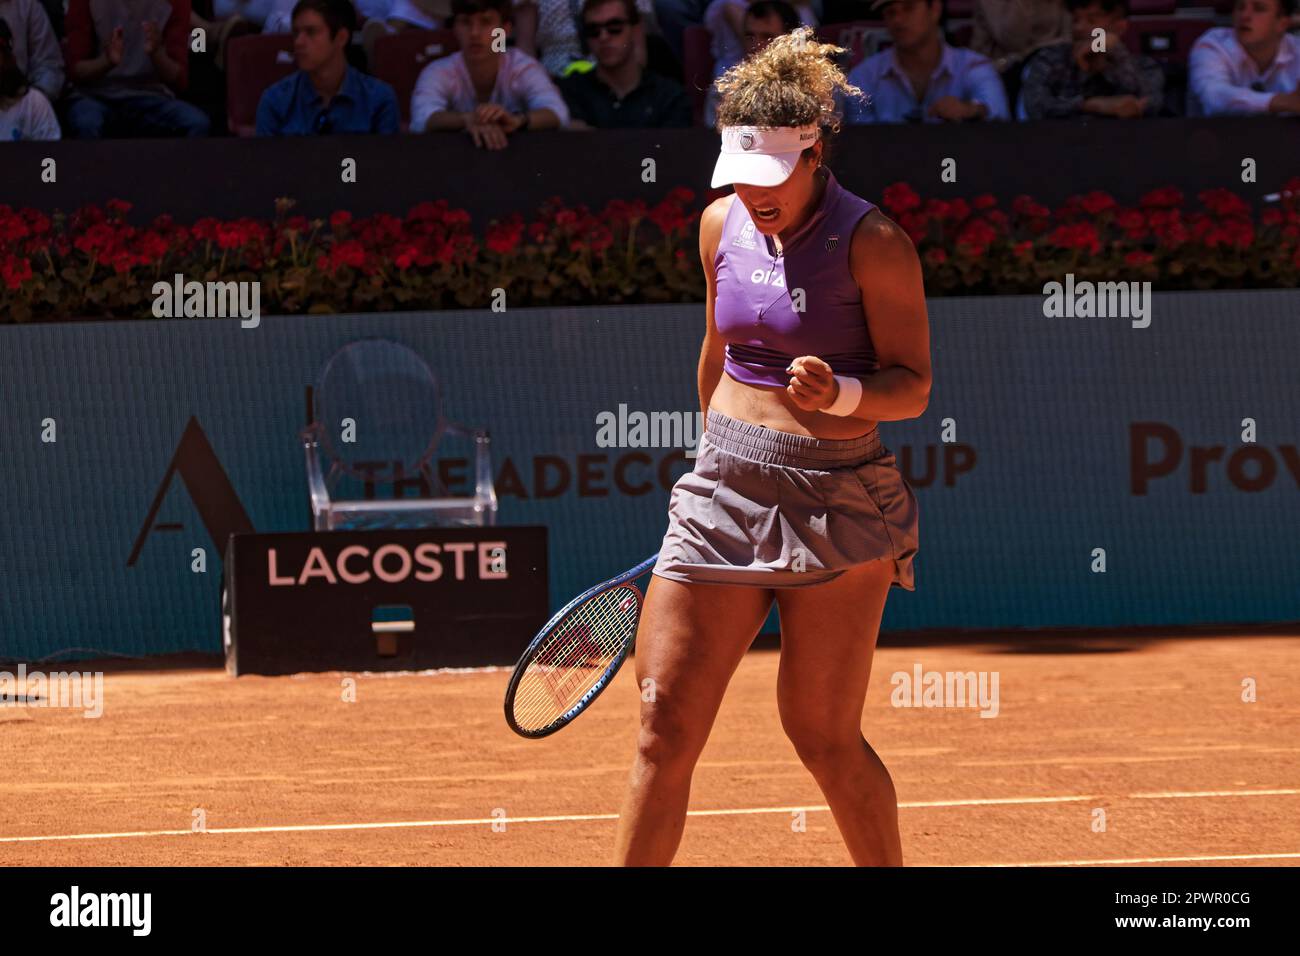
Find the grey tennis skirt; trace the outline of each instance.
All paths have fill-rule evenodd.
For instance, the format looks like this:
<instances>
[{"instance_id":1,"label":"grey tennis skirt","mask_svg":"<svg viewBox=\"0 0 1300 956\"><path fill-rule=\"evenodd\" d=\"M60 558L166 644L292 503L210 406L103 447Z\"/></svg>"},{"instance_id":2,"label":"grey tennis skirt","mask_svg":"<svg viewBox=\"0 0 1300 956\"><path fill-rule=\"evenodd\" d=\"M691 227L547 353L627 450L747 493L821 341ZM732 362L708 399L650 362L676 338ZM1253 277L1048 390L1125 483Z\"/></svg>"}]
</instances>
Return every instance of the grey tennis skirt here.
<instances>
[{"instance_id":1,"label":"grey tennis skirt","mask_svg":"<svg viewBox=\"0 0 1300 956\"><path fill-rule=\"evenodd\" d=\"M849 567L884 558L893 562L893 585L915 591L913 561L918 549L918 508L914 493L896 466L895 456L881 444L878 429L857 438L841 440L812 438L734 419L709 408L693 471L683 474L671 489L669 523L653 573L680 582L789 587L809 586L834 579Z\"/></svg>"}]
</instances>

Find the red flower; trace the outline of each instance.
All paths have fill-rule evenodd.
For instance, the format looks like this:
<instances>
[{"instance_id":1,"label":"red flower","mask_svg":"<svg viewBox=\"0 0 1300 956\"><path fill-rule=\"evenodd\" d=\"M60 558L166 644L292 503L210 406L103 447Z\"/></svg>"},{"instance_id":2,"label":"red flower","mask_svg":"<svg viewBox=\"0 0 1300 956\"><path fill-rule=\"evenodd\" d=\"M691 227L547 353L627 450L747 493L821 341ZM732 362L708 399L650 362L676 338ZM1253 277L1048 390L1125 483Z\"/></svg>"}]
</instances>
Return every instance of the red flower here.
<instances>
[{"instance_id":1,"label":"red flower","mask_svg":"<svg viewBox=\"0 0 1300 956\"><path fill-rule=\"evenodd\" d=\"M159 234L151 231L141 234L136 243L137 248L142 264L152 264L162 259L168 251L168 241Z\"/></svg>"},{"instance_id":2,"label":"red flower","mask_svg":"<svg viewBox=\"0 0 1300 956\"><path fill-rule=\"evenodd\" d=\"M1115 224L1126 233L1126 239L1135 240L1143 238L1147 231L1147 219L1140 211L1132 209L1123 209L1115 217Z\"/></svg>"},{"instance_id":3,"label":"red flower","mask_svg":"<svg viewBox=\"0 0 1300 956\"><path fill-rule=\"evenodd\" d=\"M1031 196L1021 194L1013 199L1012 208L1014 213L1025 218L1036 219L1049 218L1050 210L1046 207L1036 202Z\"/></svg>"},{"instance_id":4,"label":"red flower","mask_svg":"<svg viewBox=\"0 0 1300 956\"><path fill-rule=\"evenodd\" d=\"M1261 224L1267 226L1276 226L1281 224L1284 218L1281 209L1270 208L1265 210L1261 213L1260 220Z\"/></svg>"},{"instance_id":5,"label":"red flower","mask_svg":"<svg viewBox=\"0 0 1300 956\"><path fill-rule=\"evenodd\" d=\"M501 255L505 255L516 252L521 242L524 227L521 216L516 215L504 223L493 223L488 227L485 238L485 245L491 251Z\"/></svg>"},{"instance_id":6,"label":"red flower","mask_svg":"<svg viewBox=\"0 0 1300 956\"><path fill-rule=\"evenodd\" d=\"M900 214L917 208L922 204L919 196L911 186L905 183L896 183L885 188L882 195L882 202L886 209L895 214Z\"/></svg>"},{"instance_id":7,"label":"red flower","mask_svg":"<svg viewBox=\"0 0 1300 956\"><path fill-rule=\"evenodd\" d=\"M958 198L952 201L948 204L945 217L955 223L962 223L970 216L970 205L963 199Z\"/></svg>"},{"instance_id":8,"label":"red flower","mask_svg":"<svg viewBox=\"0 0 1300 956\"><path fill-rule=\"evenodd\" d=\"M8 207L0 207L0 245L13 243L28 236L30 232L28 225L21 217L9 213Z\"/></svg>"},{"instance_id":9,"label":"red flower","mask_svg":"<svg viewBox=\"0 0 1300 956\"><path fill-rule=\"evenodd\" d=\"M1098 215L1109 210L1116 208L1117 204L1113 197L1102 191L1094 190L1083 196L1080 201L1081 207L1091 215Z\"/></svg>"},{"instance_id":10,"label":"red flower","mask_svg":"<svg viewBox=\"0 0 1300 956\"><path fill-rule=\"evenodd\" d=\"M416 222L433 223L442 221L447 205L445 200L439 200L435 202L426 201L418 204L409 210L406 217L408 222Z\"/></svg>"},{"instance_id":11,"label":"red flower","mask_svg":"<svg viewBox=\"0 0 1300 956\"><path fill-rule=\"evenodd\" d=\"M225 250L236 248L244 244L244 231L236 224L221 223L216 228L216 239L218 248Z\"/></svg>"},{"instance_id":12,"label":"red flower","mask_svg":"<svg viewBox=\"0 0 1300 956\"><path fill-rule=\"evenodd\" d=\"M348 240L335 245L331 251L330 256L332 266L336 269L340 266L348 266L354 268L360 268L365 264L367 256L364 247L357 240Z\"/></svg>"},{"instance_id":13,"label":"red flower","mask_svg":"<svg viewBox=\"0 0 1300 956\"><path fill-rule=\"evenodd\" d=\"M947 218L949 214L949 203L943 200L931 199L926 202L924 208L924 212L926 216L933 217L942 220Z\"/></svg>"},{"instance_id":14,"label":"red flower","mask_svg":"<svg viewBox=\"0 0 1300 956\"><path fill-rule=\"evenodd\" d=\"M1032 241L1023 241L1016 244L1013 248L1013 253L1017 259L1028 259L1032 254L1033 245Z\"/></svg>"},{"instance_id":15,"label":"red flower","mask_svg":"<svg viewBox=\"0 0 1300 956\"><path fill-rule=\"evenodd\" d=\"M923 239L927 236L930 219L929 214L923 213L904 212L898 218L899 224L904 230L915 245L919 245Z\"/></svg>"},{"instance_id":16,"label":"red flower","mask_svg":"<svg viewBox=\"0 0 1300 956\"><path fill-rule=\"evenodd\" d=\"M8 290L17 290L27 280L33 277L30 261L24 257L8 256L0 264L0 277Z\"/></svg>"},{"instance_id":17,"label":"red flower","mask_svg":"<svg viewBox=\"0 0 1300 956\"><path fill-rule=\"evenodd\" d=\"M603 213L604 217L611 225L620 227L630 225L633 221L646 217L646 204L640 200L629 202L621 200L611 200L607 204Z\"/></svg>"},{"instance_id":18,"label":"red flower","mask_svg":"<svg viewBox=\"0 0 1300 956\"><path fill-rule=\"evenodd\" d=\"M332 213L329 220L331 228L335 230L341 230L351 223L353 218L351 213L345 210L339 210Z\"/></svg>"},{"instance_id":19,"label":"red flower","mask_svg":"<svg viewBox=\"0 0 1300 956\"><path fill-rule=\"evenodd\" d=\"M1236 194L1224 188L1217 188L1204 191L1198 194L1198 198L1211 212L1220 217L1243 216L1249 215L1250 210L1245 201Z\"/></svg>"},{"instance_id":20,"label":"red flower","mask_svg":"<svg viewBox=\"0 0 1300 956\"><path fill-rule=\"evenodd\" d=\"M967 222L960 231L957 238L957 250L968 256L975 257L981 256L986 252L989 245L997 239L997 233L995 229L982 219L974 219Z\"/></svg>"},{"instance_id":21,"label":"red flower","mask_svg":"<svg viewBox=\"0 0 1300 956\"><path fill-rule=\"evenodd\" d=\"M1175 187L1165 187L1148 192L1141 198L1139 205L1144 208L1171 208L1181 206L1184 198L1183 193Z\"/></svg>"},{"instance_id":22,"label":"red flower","mask_svg":"<svg viewBox=\"0 0 1300 956\"><path fill-rule=\"evenodd\" d=\"M975 209L980 210L987 209L997 205L997 198L991 194L987 193L977 196L971 201Z\"/></svg>"},{"instance_id":23,"label":"red flower","mask_svg":"<svg viewBox=\"0 0 1300 956\"><path fill-rule=\"evenodd\" d=\"M948 254L944 249L937 247L932 247L925 252L925 259L931 265L942 265L948 261Z\"/></svg>"},{"instance_id":24,"label":"red flower","mask_svg":"<svg viewBox=\"0 0 1300 956\"><path fill-rule=\"evenodd\" d=\"M613 236L612 231L603 226L598 226L589 233L589 245L593 252L602 253L613 243Z\"/></svg>"},{"instance_id":25,"label":"red flower","mask_svg":"<svg viewBox=\"0 0 1300 956\"><path fill-rule=\"evenodd\" d=\"M677 204L665 201L655 205L649 210L647 216L666 235L672 235L687 225L690 221Z\"/></svg>"},{"instance_id":26,"label":"red flower","mask_svg":"<svg viewBox=\"0 0 1300 956\"><path fill-rule=\"evenodd\" d=\"M1203 238L1208 247L1213 248L1221 244L1232 246L1239 249L1249 248L1253 244L1254 238L1254 229L1250 222L1237 219L1229 219L1211 230Z\"/></svg>"},{"instance_id":27,"label":"red flower","mask_svg":"<svg viewBox=\"0 0 1300 956\"><path fill-rule=\"evenodd\" d=\"M1048 241L1057 246L1068 249L1085 250L1094 255L1100 251L1101 245L1095 225L1089 221L1058 226L1049 236Z\"/></svg>"},{"instance_id":28,"label":"red flower","mask_svg":"<svg viewBox=\"0 0 1300 956\"><path fill-rule=\"evenodd\" d=\"M1126 254L1124 260L1127 265L1138 267L1148 265L1154 261L1154 257L1151 253L1141 250L1133 250Z\"/></svg>"}]
</instances>

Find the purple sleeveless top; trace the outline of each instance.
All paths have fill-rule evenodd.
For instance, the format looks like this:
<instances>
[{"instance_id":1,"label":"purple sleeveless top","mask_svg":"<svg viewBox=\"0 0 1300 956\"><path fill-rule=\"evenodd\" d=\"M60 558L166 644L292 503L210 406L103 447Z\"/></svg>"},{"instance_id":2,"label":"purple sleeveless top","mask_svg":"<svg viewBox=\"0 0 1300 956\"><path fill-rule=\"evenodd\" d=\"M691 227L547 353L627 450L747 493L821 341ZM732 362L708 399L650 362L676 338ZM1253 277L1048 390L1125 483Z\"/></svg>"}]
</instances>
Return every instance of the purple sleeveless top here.
<instances>
[{"instance_id":1,"label":"purple sleeveless top","mask_svg":"<svg viewBox=\"0 0 1300 956\"><path fill-rule=\"evenodd\" d=\"M724 371L740 383L784 388L791 378L784 370L794 357L813 354L828 363L835 374L862 377L877 370L878 362L866 323L860 292L849 268L850 241L859 220L876 206L842 188L828 168L822 203L776 255L772 240L758 231L740 198L731 200L714 263L716 273L715 326L727 344ZM804 310L796 312L790 289L804 290Z\"/></svg>"}]
</instances>

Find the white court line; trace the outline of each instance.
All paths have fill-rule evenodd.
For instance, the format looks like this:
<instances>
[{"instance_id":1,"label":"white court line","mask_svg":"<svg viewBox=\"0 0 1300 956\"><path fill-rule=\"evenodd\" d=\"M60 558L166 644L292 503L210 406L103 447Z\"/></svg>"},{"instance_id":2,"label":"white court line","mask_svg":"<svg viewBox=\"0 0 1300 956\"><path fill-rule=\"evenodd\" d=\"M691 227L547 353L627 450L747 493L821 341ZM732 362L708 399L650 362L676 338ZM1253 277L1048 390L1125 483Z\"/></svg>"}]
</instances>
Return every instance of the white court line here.
<instances>
[{"instance_id":1,"label":"white court line","mask_svg":"<svg viewBox=\"0 0 1300 956\"><path fill-rule=\"evenodd\" d=\"M237 834L338 831L455 826L480 826L498 823L552 823L619 819L617 813L504 818L498 817L441 820L332 824L287 825L251 827L211 828L198 831L188 829L11 837L0 837L0 843L11 843L177 836L204 834ZM985 798L944 801L900 802L899 809L973 806L1048 804L1100 799L1096 794L1046 797ZM687 816L729 816L771 813L828 812L830 808L825 805L746 808L687 811ZM1253 796L1300 793L1295 790L1177 792L1166 794L1136 794L1128 796L1146 798L1212 796ZM1058 864L1004 864L1009 865L1075 865L1065 862ZM1081 861L1079 865L1105 861Z\"/></svg>"},{"instance_id":2,"label":"white court line","mask_svg":"<svg viewBox=\"0 0 1300 956\"><path fill-rule=\"evenodd\" d=\"M996 863L974 864L974 866L997 868L1019 867L1084 866L1192 862L1265 860L1274 859L1300 859L1300 853L1216 855L1199 856L1078 860L1033 862L1029 863Z\"/></svg>"},{"instance_id":3,"label":"white court line","mask_svg":"<svg viewBox=\"0 0 1300 956\"><path fill-rule=\"evenodd\" d=\"M1300 795L1300 789L1270 789L1268 790L1233 791L1179 792L1160 792L1132 794L1128 796L1133 799L1153 799L1240 796L1280 795Z\"/></svg>"}]
</instances>

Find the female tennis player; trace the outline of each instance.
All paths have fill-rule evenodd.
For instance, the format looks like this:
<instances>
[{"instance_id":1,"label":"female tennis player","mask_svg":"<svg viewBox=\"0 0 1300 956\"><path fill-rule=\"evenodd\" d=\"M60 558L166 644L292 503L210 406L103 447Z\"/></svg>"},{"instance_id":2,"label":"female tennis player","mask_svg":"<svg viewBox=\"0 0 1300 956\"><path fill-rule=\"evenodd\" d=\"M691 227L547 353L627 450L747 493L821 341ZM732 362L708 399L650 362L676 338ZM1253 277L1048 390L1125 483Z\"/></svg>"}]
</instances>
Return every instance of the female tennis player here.
<instances>
[{"instance_id":1,"label":"female tennis player","mask_svg":"<svg viewBox=\"0 0 1300 956\"><path fill-rule=\"evenodd\" d=\"M823 793L856 865L903 865L895 792L888 770L861 733L861 718L883 606L891 585L914 591L912 566L918 543L917 501L878 434L877 422L917 418L927 407L931 381L928 323L920 264L909 237L871 203L843 189L825 164L827 136L839 130L835 93L861 94L827 56L840 51L802 28L774 40L718 79L722 146L711 185L734 184L734 193L714 201L701 216L700 254L707 279L707 326L697 375L706 424L693 471L682 475L671 492L668 527L645 597L635 656L638 684L654 688L642 705L638 747L615 839L616 864L668 865L680 844L694 769L730 679L776 600L782 624L777 703L783 728Z\"/></svg>"}]
</instances>

